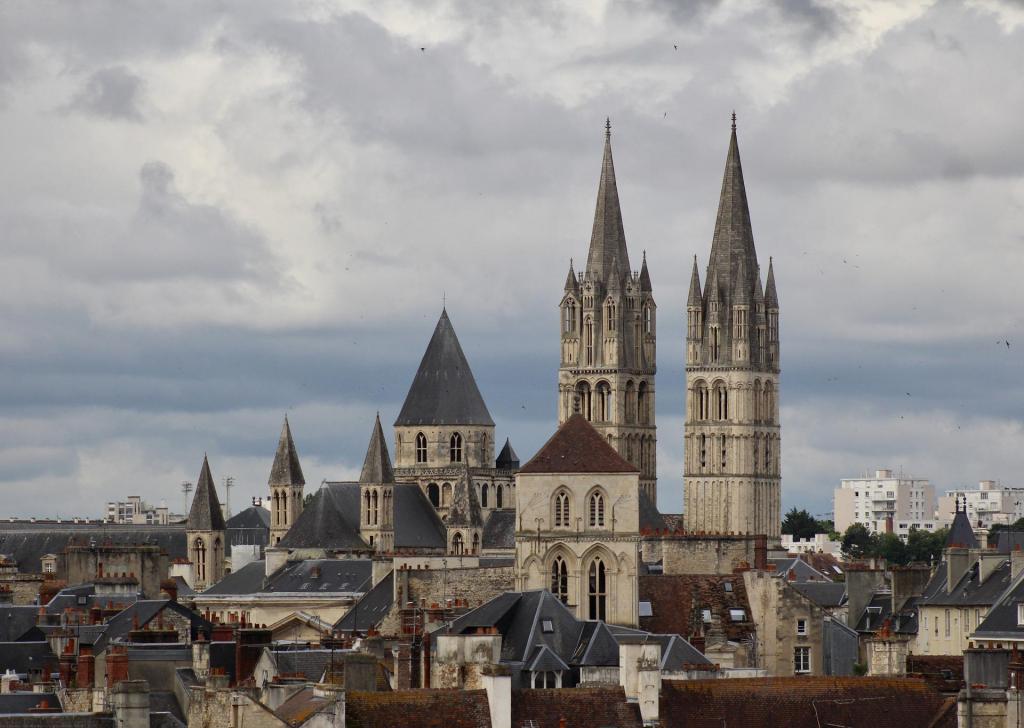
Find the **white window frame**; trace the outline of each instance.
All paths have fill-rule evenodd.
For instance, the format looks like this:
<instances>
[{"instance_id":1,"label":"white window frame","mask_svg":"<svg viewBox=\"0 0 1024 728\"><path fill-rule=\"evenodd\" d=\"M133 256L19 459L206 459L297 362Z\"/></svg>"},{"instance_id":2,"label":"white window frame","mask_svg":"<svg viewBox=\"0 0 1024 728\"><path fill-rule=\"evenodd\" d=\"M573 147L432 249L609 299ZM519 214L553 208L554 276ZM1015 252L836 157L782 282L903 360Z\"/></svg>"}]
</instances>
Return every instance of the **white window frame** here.
<instances>
[{"instance_id":1,"label":"white window frame","mask_svg":"<svg viewBox=\"0 0 1024 728\"><path fill-rule=\"evenodd\" d=\"M794 674L809 674L811 671L811 648L808 646L798 646L794 648Z\"/></svg>"},{"instance_id":2,"label":"white window frame","mask_svg":"<svg viewBox=\"0 0 1024 728\"><path fill-rule=\"evenodd\" d=\"M801 618L797 619L796 628L796 634L801 636L805 636L808 634L807 623L806 619Z\"/></svg>"}]
</instances>

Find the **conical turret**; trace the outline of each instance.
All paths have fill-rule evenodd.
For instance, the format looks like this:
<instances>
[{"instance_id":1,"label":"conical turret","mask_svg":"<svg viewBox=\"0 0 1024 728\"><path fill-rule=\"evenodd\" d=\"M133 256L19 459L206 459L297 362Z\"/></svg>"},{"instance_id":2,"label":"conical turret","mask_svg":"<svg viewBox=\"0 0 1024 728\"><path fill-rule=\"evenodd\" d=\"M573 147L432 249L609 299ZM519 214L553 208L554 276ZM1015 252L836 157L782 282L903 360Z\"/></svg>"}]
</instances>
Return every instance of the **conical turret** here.
<instances>
[{"instance_id":1,"label":"conical turret","mask_svg":"<svg viewBox=\"0 0 1024 728\"><path fill-rule=\"evenodd\" d=\"M380 420L379 413L376 418L360 475L359 482L363 484L385 484L395 482L390 457Z\"/></svg>"},{"instance_id":2,"label":"conical turret","mask_svg":"<svg viewBox=\"0 0 1024 728\"><path fill-rule=\"evenodd\" d=\"M765 294L765 304L768 309L778 309L779 305L776 288L773 266L773 262L770 258L769 268L767 276Z\"/></svg>"},{"instance_id":3,"label":"conical turret","mask_svg":"<svg viewBox=\"0 0 1024 728\"><path fill-rule=\"evenodd\" d=\"M298 455L294 443L287 415L284 421L268 482L271 487L280 486L304 485L305 483Z\"/></svg>"},{"instance_id":4,"label":"conical turret","mask_svg":"<svg viewBox=\"0 0 1024 728\"><path fill-rule=\"evenodd\" d=\"M191 531L225 531L225 523L207 458L204 454L204 459L187 520L187 529Z\"/></svg>"},{"instance_id":5,"label":"conical turret","mask_svg":"<svg viewBox=\"0 0 1024 728\"><path fill-rule=\"evenodd\" d=\"M564 290L567 293L571 293L578 294L579 290L579 283L571 259Z\"/></svg>"},{"instance_id":6,"label":"conical turret","mask_svg":"<svg viewBox=\"0 0 1024 728\"><path fill-rule=\"evenodd\" d=\"M652 292L652 285L646 259L646 250L643 254L642 264L639 277L640 289L643 292Z\"/></svg>"}]
</instances>

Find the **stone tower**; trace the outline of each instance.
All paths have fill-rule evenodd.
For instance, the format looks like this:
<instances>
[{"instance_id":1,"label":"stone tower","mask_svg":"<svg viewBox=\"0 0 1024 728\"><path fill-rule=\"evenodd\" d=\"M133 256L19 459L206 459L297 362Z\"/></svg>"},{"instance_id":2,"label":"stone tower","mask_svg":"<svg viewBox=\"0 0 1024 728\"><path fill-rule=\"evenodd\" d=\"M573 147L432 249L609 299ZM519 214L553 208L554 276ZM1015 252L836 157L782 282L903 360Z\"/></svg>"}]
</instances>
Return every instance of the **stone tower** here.
<instances>
[{"instance_id":1,"label":"stone tower","mask_svg":"<svg viewBox=\"0 0 1024 728\"><path fill-rule=\"evenodd\" d=\"M781 506L780 431L778 415L779 372L778 301L771 262L762 288L737 142L734 116L710 257L702 290L695 256L687 305L686 371L687 397L685 428L685 523L687 530L714 533L753 533L779 539Z\"/></svg>"},{"instance_id":2,"label":"stone tower","mask_svg":"<svg viewBox=\"0 0 1024 728\"><path fill-rule=\"evenodd\" d=\"M204 454L204 459L186 524L186 538L189 556L193 566L193 589L200 591L216 583L224 576L225 560L226 525L214 484L207 458Z\"/></svg>"},{"instance_id":3,"label":"stone tower","mask_svg":"<svg viewBox=\"0 0 1024 728\"><path fill-rule=\"evenodd\" d=\"M395 480L389 453L378 413L375 422L359 479L360 497L360 533L364 540L378 553L390 553L394 551L394 496Z\"/></svg>"},{"instance_id":4,"label":"stone tower","mask_svg":"<svg viewBox=\"0 0 1024 728\"><path fill-rule=\"evenodd\" d=\"M271 512L270 545L275 545L281 540L298 518L303 506L303 491L305 483L298 456L292 437L287 415L284 422L272 467L268 482L270 488Z\"/></svg>"},{"instance_id":5,"label":"stone tower","mask_svg":"<svg viewBox=\"0 0 1024 728\"><path fill-rule=\"evenodd\" d=\"M640 469L641 492L656 500L656 426L655 421L656 309L645 255L639 272L631 272L618 195L610 142L610 122L605 129L605 144L593 228L586 266L578 276L571 262L560 305L561 350L558 411L559 423L563 424L578 410L623 458Z\"/></svg>"}]
</instances>

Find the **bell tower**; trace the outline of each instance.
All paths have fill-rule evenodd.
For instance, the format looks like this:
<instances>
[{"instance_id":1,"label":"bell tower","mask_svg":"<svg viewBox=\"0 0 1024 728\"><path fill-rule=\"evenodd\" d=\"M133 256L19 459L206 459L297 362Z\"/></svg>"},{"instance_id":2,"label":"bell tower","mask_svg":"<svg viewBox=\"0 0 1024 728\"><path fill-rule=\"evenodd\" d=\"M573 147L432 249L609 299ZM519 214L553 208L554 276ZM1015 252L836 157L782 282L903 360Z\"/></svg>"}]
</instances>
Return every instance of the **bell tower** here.
<instances>
[{"instance_id":1,"label":"bell tower","mask_svg":"<svg viewBox=\"0 0 1024 728\"><path fill-rule=\"evenodd\" d=\"M780 465L778 299L771 260L763 290L753 237L733 117L733 122L710 257L703 289L695 256L687 301L685 457L684 521L687 530L720 533L764 534L777 541L781 530L781 469Z\"/></svg>"},{"instance_id":2,"label":"bell tower","mask_svg":"<svg viewBox=\"0 0 1024 728\"><path fill-rule=\"evenodd\" d=\"M610 120L605 127L604 150L591 240L586 265L578 275L571 260L560 304L561 353L558 408L559 424L563 424L578 410L622 457L640 470L640 491L656 502L656 435L654 390L656 369L656 308L645 254L639 272L631 271L623 225L611 148Z\"/></svg>"}]
</instances>

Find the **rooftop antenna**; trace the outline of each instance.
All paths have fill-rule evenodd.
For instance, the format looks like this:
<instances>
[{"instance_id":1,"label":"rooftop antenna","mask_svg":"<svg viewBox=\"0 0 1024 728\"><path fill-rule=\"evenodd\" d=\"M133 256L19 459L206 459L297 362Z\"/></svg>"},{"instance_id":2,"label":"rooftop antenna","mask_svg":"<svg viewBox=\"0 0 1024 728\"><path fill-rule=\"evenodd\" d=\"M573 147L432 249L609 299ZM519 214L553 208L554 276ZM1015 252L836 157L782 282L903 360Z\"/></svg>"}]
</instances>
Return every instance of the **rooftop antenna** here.
<instances>
[{"instance_id":1,"label":"rooftop antenna","mask_svg":"<svg viewBox=\"0 0 1024 728\"><path fill-rule=\"evenodd\" d=\"M230 501L230 489L235 486L235 478L232 476L228 476L224 478L223 484L225 489L225 509L227 518L231 518Z\"/></svg>"},{"instance_id":2,"label":"rooftop antenna","mask_svg":"<svg viewBox=\"0 0 1024 728\"><path fill-rule=\"evenodd\" d=\"M183 481L181 485L181 489L184 495L184 509L183 513L187 515L189 511L189 494L193 489L194 487L192 483L188 481Z\"/></svg>"}]
</instances>

